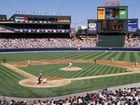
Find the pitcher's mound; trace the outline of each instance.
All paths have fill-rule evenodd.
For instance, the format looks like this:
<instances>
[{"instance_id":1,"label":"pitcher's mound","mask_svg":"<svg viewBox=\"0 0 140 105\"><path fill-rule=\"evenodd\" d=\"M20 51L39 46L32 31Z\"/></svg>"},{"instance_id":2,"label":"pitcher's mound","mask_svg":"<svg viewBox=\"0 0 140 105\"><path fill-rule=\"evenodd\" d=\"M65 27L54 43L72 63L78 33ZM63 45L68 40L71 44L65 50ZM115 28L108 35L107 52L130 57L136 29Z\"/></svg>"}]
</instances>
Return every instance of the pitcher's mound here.
<instances>
[{"instance_id":1,"label":"pitcher's mound","mask_svg":"<svg viewBox=\"0 0 140 105\"><path fill-rule=\"evenodd\" d=\"M54 87L58 87L70 84L72 82L69 80L64 79L52 80L47 80L47 82L45 83L37 84L38 81L37 78L30 78L23 80L18 83L21 85L27 87L41 88L47 88Z\"/></svg>"},{"instance_id":2,"label":"pitcher's mound","mask_svg":"<svg viewBox=\"0 0 140 105\"><path fill-rule=\"evenodd\" d=\"M60 68L61 70L68 71L78 71L83 69L79 67L66 67L64 68Z\"/></svg>"}]
</instances>

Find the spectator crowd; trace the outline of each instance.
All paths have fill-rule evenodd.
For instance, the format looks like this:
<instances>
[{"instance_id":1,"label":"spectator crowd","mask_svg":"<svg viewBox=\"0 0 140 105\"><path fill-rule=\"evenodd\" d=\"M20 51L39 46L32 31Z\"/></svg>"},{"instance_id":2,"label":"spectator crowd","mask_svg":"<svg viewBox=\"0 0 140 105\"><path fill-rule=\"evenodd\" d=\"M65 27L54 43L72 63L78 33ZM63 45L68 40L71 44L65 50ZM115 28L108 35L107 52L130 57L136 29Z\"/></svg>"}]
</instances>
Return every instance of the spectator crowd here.
<instances>
[{"instance_id":1,"label":"spectator crowd","mask_svg":"<svg viewBox=\"0 0 140 105\"><path fill-rule=\"evenodd\" d=\"M128 34L125 36L125 40L124 47L127 48L140 48L140 41L139 36L135 36L132 34Z\"/></svg>"},{"instance_id":2,"label":"spectator crowd","mask_svg":"<svg viewBox=\"0 0 140 105\"><path fill-rule=\"evenodd\" d=\"M19 38L21 39L0 39L0 47L1 49L14 48L69 48L88 47L86 48L91 47L96 47L96 40L92 39L86 39L82 40L78 39L74 40L70 39L65 39L67 38L63 39L57 38L57 39L39 38L29 38L31 39L27 38L29 39L23 38Z\"/></svg>"},{"instance_id":3,"label":"spectator crowd","mask_svg":"<svg viewBox=\"0 0 140 105\"><path fill-rule=\"evenodd\" d=\"M136 87L132 88L128 88L120 89L113 91L107 89L103 89L103 90L99 92L91 93L89 95L89 93L84 96L72 96L68 98L62 99L52 99L48 100L50 99L39 100L27 101L28 100L23 101L19 101L15 100L7 101L6 100L2 101L1 99L0 104L1 105L140 105L140 87L136 88Z\"/></svg>"},{"instance_id":4,"label":"spectator crowd","mask_svg":"<svg viewBox=\"0 0 140 105\"><path fill-rule=\"evenodd\" d=\"M124 47L129 48L140 48L140 39L136 38L133 38L125 40L125 42Z\"/></svg>"},{"instance_id":5,"label":"spectator crowd","mask_svg":"<svg viewBox=\"0 0 140 105\"><path fill-rule=\"evenodd\" d=\"M0 47L1 49L18 48L93 48L97 46L97 40L99 40L95 38L87 39L76 39L72 40L74 39L62 38L50 38L52 39L44 38L21 38L9 39L4 38L0 39ZM127 48L140 48L140 39L138 38L126 38L125 40L124 47Z\"/></svg>"}]
</instances>

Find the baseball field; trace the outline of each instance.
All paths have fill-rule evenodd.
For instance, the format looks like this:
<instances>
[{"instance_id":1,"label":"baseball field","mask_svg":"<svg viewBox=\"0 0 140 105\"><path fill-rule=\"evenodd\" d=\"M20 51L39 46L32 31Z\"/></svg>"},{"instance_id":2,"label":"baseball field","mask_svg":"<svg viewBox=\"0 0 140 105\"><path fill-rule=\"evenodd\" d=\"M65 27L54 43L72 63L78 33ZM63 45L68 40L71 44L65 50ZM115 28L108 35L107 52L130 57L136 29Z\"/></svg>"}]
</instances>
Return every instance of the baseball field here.
<instances>
[{"instance_id":1,"label":"baseball field","mask_svg":"<svg viewBox=\"0 0 140 105\"><path fill-rule=\"evenodd\" d=\"M65 52L37 52L15 53L0 53L0 59L1 63L0 68L0 96L21 97L47 97L58 96L75 93L83 92L87 92L93 90L122 85L140 82L140 52L105 52L107 51L99 52L74 51ZM37 84L40 73L42 73L43 77L47 79L46 83ZM72 62L72 66L68 68L70 62ZM7 60L4 63L3 59Z\"/></svg>"}]
</instances>

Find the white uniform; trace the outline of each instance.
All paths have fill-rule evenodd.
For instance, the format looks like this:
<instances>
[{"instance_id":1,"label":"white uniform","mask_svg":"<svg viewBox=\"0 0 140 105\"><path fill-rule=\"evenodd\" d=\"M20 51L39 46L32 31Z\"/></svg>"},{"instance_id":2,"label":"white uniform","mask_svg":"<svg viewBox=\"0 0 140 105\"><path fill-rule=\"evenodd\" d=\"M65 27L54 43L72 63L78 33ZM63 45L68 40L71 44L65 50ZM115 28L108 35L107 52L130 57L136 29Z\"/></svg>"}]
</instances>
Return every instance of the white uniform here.
<instances>
[{"instance_id":1,"label":"white uniform","mask_svg":"<svg viewBox=\"0 0 140 105\"><path fill-rule=\"evenodd\" d=\"M31 63L29 59L27 62L28 62L28 65L29 67Z\"/></svg>"},{"instance_id":2,"label":"white uniform","mask_svg":"<svg viewBox=\"0 0 140 105\"><path fill-rule=\"evenodd\" d=\"M136 62L135 61L135 66L138 67L138 63Z\"/></svg>"},{"instance_id":3,"label":"white uniform","mask_svg":"<svg viewBox=\"0 0 140 105\"><path fill-rule=\"evenodd\" d=\"M115 59L111 58L111 61L114 62L114 60Z\"/></svg>"},{"instance_id":4,"label":"white uniform","mask_svg":"<svg viewBox=\"0 0 140 105\"><path fill-rule=\"evenodd\" d=\"M72 66L72 62L69 62L69 66L67 67L71 68Z\"/></svg>"},{"instance_id":5,"label":"white uniform","mask_svg":"<svg viewBox=\"0 0 140 105\"><path fill-rule=\"evenodd\" d=\"M43 82L42 80L43 83L47 83L47 78L43 78Z\"/></svg>"}]
</instances>

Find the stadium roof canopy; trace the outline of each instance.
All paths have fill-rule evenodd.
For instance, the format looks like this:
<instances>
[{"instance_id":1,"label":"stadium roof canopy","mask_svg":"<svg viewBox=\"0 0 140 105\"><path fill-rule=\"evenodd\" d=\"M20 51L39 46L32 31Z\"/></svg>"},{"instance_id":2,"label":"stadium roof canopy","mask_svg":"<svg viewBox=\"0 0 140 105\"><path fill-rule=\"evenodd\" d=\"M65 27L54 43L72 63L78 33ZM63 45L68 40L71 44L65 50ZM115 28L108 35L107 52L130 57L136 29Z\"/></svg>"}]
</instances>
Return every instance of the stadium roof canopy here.
<instances>
[{"instance_id":1,"label":"stadium roof canopy","mask_svg":"<svg viewBox=\"0 0 140 105\"><path fill-rule=\"evenodd\" d=\"M0 14L0 18L6 18L7 16L3 14Z\"/></svg>"},{"instance_id":2,"label":"stadium roof canopy","mask_svg":"<svg viewBox=\"0 0 140 105\"><path fill-rule=\"evenodd\" d=\"M39 19L45 18L43 19L53 18L57 18L62 17L60 18L64 17L62 18L67 18L71 19L71 16L63 16L49 15L39 15L25 14L15 14L9 18L11 19L15 19L15 17L22 17L35 18L39 18L37 19L41 18Z\"/></svg>"}]
</instances>

